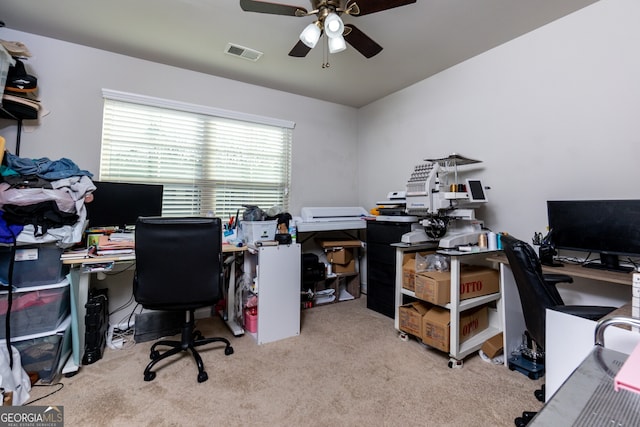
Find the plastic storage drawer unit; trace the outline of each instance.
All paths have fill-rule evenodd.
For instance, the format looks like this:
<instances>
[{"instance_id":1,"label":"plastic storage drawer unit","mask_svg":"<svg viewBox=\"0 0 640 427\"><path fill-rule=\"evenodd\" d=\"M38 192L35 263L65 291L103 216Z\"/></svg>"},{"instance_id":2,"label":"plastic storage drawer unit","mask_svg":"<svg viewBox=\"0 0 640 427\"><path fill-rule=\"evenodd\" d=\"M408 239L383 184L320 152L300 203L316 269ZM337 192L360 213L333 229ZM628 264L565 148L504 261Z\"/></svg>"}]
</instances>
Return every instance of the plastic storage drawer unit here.
<instances>
[{"instance_id":1,"label":"plastic storage drawer unit","mask_svg":"<svg viewBox=\"0 0 640 427\"><path fill-rule=\"evenodd\" d=\"M52 330L58 327L70 312L70 288L68 280L64 280L56 284L22 288L17 288L13 291L10 318L11 337L15 337L36 334ZM0 294L0 325L5 325L8 306L8 292L3 290ZM4 326L0 331L0 339L4 339L6 334Z\"/></svg>"},{"instance_id":2,"label":"plastic storage drawer unit","mask_svg":"<svg viewBox=\"0 0 640 427\"><path fill-rule=\"evenodd\" d=\"M68 272L68 266L63 266L60 259L63 249L56 246L55 243L47 244L16 246L15 261L13 273L13 287L23 287L36 286L61 282ZM8 285L9 279L8 275L11 258L11 246L3 245L0 248L0 282Z\"/></svg>"},{"instance_id":3,"label":"plastic storage drawer unit","mask_svg":"<svg viewBox=\"0 0 640 427\"><path fill-rule=\"evenodd\" d=\"M27 372L38 372L41 382L48 383L52 382L60 371L63 365L71 352L71 316L69 315L56 329L45 333L12 338L11 343L20 353L22 365L23 369ZM2 345L6 345L3 339Z\"/></svg>"}]
</instances>

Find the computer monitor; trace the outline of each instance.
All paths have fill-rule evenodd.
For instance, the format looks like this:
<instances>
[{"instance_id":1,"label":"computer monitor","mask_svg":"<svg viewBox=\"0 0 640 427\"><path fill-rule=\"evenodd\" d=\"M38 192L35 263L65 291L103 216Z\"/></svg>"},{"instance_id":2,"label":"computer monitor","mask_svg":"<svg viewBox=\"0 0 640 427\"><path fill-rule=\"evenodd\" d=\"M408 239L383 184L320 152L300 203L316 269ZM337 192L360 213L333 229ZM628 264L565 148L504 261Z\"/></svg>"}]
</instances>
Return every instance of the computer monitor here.
<instances>
[{"instance_id":1,"label":"computer monitor","mask_svg":"<svg viewBox=\"0 0 640 427\"><path fill-rule=\"evenodd\" d=\"M163 186L154 184L127 183L117 182L93 181L97 189L93 192L94 200L86 204L89 227L116 227L124 229L128 226L134 226L139 216L162 216Z\"/></svg>"},{"instance_id":2,"label":"computer monitor","mask_svg":"<svg viewBox=\"0 0 640 427\"><path fill-rule=\"evenodd\" d=\"M640 200L566 200L564 201L547 201L548 222L551 244L557 249L561 249L584 252L591 252L600 255L600 262L591 262L582 264L586 267L604 269L616 271L632 271L632 267L620 265L619 257L640 258Z\"/></svg>"}]
</instances>

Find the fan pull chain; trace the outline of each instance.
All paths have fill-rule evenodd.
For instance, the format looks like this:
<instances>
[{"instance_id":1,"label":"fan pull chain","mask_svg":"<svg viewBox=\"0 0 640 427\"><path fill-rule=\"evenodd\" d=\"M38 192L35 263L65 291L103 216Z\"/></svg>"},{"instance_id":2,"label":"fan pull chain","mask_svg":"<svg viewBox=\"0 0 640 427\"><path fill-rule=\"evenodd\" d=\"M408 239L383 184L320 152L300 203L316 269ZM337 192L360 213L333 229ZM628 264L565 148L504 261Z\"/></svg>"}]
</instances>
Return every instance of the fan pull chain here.
<instances>
[{"instance_id":1,"label":"fan pull chain","mask_svg":"<svg viewBox=\"0 0 640 427\"><path fill-rule=\"evenodd\" d=\"M330 64L328 58L328 39L323 34L323 61L322 68L329 68Z\"/></svg>"}]
</instances>

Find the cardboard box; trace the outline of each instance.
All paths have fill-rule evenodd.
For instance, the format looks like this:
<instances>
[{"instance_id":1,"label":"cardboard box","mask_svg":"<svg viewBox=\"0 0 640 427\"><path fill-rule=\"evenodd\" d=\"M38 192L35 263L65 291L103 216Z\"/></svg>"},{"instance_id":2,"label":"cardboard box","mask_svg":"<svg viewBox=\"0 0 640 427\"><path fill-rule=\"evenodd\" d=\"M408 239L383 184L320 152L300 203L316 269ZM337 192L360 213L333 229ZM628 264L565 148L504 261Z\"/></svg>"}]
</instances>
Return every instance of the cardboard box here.
<instances>
[{"instance_id":1,"label":"cardboard box","mask_svg":"<svg viewBox=\"0 0 640 427\"><path fill-rule=\"evenodd\" d=\"M502 332L484 342L481 348L482 352L491 359L492 359L499 355L503 353L503 334Z\"/></svg>"},{"instance_id":2,"label":"cardboard box","mask_svg":"<svg viewBox=\"0 0 640 427\"><path fill-rule=\"evenodd\" d=\"M332 269L334 273L339 274L345 274L356 273L356 263L355 259L350 260L347 264L332 264Z\"/></svg>"},{"instance_id":3,"label":"cardboard box","mask_svg":"<svg viewBox=\"0 0 640 427\"><path fill-rule=\"evenodd\" d=\"M424 315L428 311L430 306L420 301L415 301L399 307L399 326L400 330L418 337L422 337L422 319Z\"/></svg>"},{"instance_id":4,"label":"cardboard box","mask_svg":"<svg viewBox=\"0 0 640 427\"><path fill-rule=\"evenodd\" d=\"M348 264L353 258L353 254L352 249L346 248L342 248L337 250L327 250L326 255L328 262L335 264L343 264L341 265Z\"/></svg>"},{"instance_id":5,"label":"cardboard box","mask_svg":"<svg viewBox=\"0 0 640 427\"><path fill-rule=\"evenodd\" d=\"M486 295L499 292L499 275L498 271L487 267L478 266L462 265L460 271L460 300ZM450 293L451 289L450 276L450 272L422 272L415 275L415 293L417 298L438 305L444 305L450 302Z\"/></svg>"},{"instance_id":6,"label":"cardboard box","mask_svg":"<svg viewBox=\"0 0 640 427\"><path fill-rule=\"evenodd\" d=\"M414 291L417 298L438 305L444 305L450 302L450 272L435 272L424 272L416 274L414 280Z\"/></svg>"},{"instance_id":7,"label":"cardboard box","mask_svg":"<svg viewBox=\"0 0 640 427\"><path fill-rule=\"evenodd\" d=\"M422 341L426 344L440 350L448 352L450 348L450 311L440 307L431 307L423 317L422 334ZM488 309L486 305L465 311L460 314L459 329L459 344L466 341L488 327Z\"/></svg>"},{"instance_id":8,"label":"cardboard box","mask_svg":"<svg viewBox=\"0 0 640 427\"><path fill-rule=\"evenodd\" d=\"M321 241L320 244L326 253L328 262L332 263L332 271L337 274L347 274L356 273L355 247L356 248L362 247L362 242L358 240L343 240L341 241Z\"/></svg>"},{"instance_id":9,"label":"cardboard box","mask_svg":"<svg viewBox=\"0 0 640 427\"><path fill-rule=\"evenodd\" d=\"M402 273L402 287L411 291L415 291L415 277L416 271L415 264L416 252L412 253L407 253L403 254ZM417 252L423 257L434 252Z\"/></svg>"}]
</instances>

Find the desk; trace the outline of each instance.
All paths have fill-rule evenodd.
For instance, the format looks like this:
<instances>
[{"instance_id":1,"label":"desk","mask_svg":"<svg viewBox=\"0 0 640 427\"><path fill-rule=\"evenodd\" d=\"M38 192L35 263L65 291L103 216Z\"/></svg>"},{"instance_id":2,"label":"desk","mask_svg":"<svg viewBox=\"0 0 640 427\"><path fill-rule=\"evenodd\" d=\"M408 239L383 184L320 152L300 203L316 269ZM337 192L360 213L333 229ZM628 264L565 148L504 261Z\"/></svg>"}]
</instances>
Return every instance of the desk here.
<instances>
[{"instance_id":1,"label":"desk","mask_svg":"<svg viewBox=\"0 0 640 427\"><path fill-rule=\"evenodd\" d=\"M507 260L506 256L502 255L495 255L487 258L490 261L495 262L500 264L500 272L505 304L505 318L504 343L505 354L519 347L522 341L522 334L526 330L522 313L520 299L515 281ZM567 264L563 267L556 267L542 266L543 273L550 273L565 274L575 278L584 278L609 283L621 284L631 286L632 284L632 275L630 274L585 268L578 265Z\"/></svg>"},{"instance_id":2,"label":"desk","mask_svg":"<svg viewBox=\"0 0 640 427\"><path fill-rule=\"evenodd\" d=\"M604 282L632 286L632 281L633 277L631 273L618 272L588 268L583 267L577 264L564 263L562 267L553 267L542 265L542 269L543 273L548 273L565 274L574 278L582 278ZM503 265L508 265L508 261L506 255L497 255L486 258L490 261L501 263Z\"/></svg>"},{"instance_id":3,"label":"desk","mask_svg":"<svg viewBox=\"0 0 640 427\"><path fill-rule=\"evenodd\" d=\"M570 374L587 355L593 346L593 338L596 322L552 310L547 310L546 325L554 325L546 327L545 348L545 366L546 400L550 398ZM505 314L503 343L506 356L519 347L522 341L522 334L526 329L518 289L505 255L489 256L488 260L500 264L500 274L503 292ZM632 286L632 274L585 268L574 264L565 264L564 267L556 267L542 266L543 273L565 274L572 277L594 280L606 283ZM630 340L628 334L622 333L623 337L610 340L615 350L626 352L631 344L637 341L633 335ZM618 331L614 329L613 334L618 335Z\"/></svg>"},{"instance_id":4,"label":"desk","mask_svg":"<svg viewBox=\"0 0 640 427\"><path fill-rule=\"evenodd\" d=\"M72 355L62 371L65 374L77 372L81 364L82 353L84 349L85 331L84 321L86 313L85 305L88 300L90 276L91 272L84 272L82 268L96 263L113 262L119 264L130 265L135 264L135 255L131 254L117 256L102 256L93 258L73 259L65 259L61 262L71 266L69 275L72 312ZM227 307L235 307L235 255L246 250L246 246L240 247L229 245L223 245L223 253L233 255L230 278L227 288ZM220 313L236 336L245 332L233 319L236 317L227 313Z\"/></svg>"}]
</instances>

